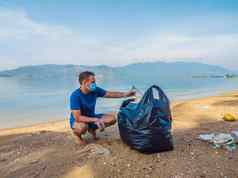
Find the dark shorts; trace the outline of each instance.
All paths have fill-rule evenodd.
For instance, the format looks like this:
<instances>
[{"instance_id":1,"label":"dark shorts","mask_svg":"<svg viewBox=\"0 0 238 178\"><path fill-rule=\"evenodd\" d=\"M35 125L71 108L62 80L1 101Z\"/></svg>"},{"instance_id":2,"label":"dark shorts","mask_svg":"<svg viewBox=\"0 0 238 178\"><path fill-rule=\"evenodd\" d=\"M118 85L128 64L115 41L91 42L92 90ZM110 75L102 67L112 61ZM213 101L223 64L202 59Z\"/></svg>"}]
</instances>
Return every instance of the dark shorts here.
<instances>
[{"instance_id":1,"label":"dark shorts","mask_svg":"<svg viewBox=\"0 0 238 178\"><path fill-rule=\"evenodd\" d=\"M94 130L98 129L97 125L93 123L89 123L88 125L88 129L93 129ZM75 119L74 118L70 118L70 126L72 130L74 127ZM104 114L97 114L93 117L95 117L99 119L101 119L102 118Z\"/></svg>"}]
</instances>

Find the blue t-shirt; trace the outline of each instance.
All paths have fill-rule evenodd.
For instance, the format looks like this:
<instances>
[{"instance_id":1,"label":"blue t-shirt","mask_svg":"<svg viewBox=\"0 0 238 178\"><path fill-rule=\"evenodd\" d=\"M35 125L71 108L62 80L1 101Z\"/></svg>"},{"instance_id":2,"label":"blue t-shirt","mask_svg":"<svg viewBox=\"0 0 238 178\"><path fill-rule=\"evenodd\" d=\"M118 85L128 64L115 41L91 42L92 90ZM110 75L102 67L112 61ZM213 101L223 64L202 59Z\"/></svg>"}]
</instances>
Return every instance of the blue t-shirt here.
<instances>
[{"instance_id":1,"label":"blue t-shirt","mask_svg":"<svg viewBox=\"0 0 238 178\"><path fill-rule=\"evenodd\" d=\"M104 97L107 91L99 87L97 87L96 90L87 94L82 93L80 89L80 88L75 90L71 95L70 98L70 109L73 110L80 110L82 115L90 117L95 117L96 114L95 113L96 99L99 97ZM71 128L75 120L73 115L71 112L70 119Z\"/></svg>"}]
</instances>

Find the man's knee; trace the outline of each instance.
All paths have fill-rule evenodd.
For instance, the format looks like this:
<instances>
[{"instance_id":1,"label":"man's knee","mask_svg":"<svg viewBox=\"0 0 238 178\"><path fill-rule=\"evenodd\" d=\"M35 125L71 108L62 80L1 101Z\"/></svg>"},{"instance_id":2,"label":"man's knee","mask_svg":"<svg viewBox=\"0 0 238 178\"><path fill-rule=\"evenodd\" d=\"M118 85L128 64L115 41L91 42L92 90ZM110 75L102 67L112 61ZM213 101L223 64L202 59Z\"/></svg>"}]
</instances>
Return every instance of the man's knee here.
<instances>
[{"instance_id":1,"label":"man's knee","mask_svg":"<svg viewBox=\"0 0 238 178\"><path fill-rule=\"evenodd\" d=\"M111 125L112 125L116 124L117 120L116 121L116 117L113 117L111 121Z\"/></svg>"},{"instance_id":2,"label":"man's knee","mask_svg":"<svg viewBox=\"0 0 238 178\"><path fill-rule=\"evenodd\" d=\"M112 125L116 123L117 119L116 121L116 117L117 116L113 115L111 121L111 123Z\"/></svg>"},{"instance_id":3,"label":"man's knee","mask_svg":"<svg viewBox=\"0 0 238 178\"><path fill-rule=\"evenodd\" d=\"M88 124L82 123L77 123L77 121L74 125L74 126L73 130L76 135L78 135L85 134L88 129Z\"/></svg>"},{"instance_id":4,"label":"man's knee","mask_svg":"<svg viewBox=\"0 0 238 178\"><path fill-rule=\"evenodd\" d=\"M107 122L108 120L108 124L112 125L116 123L116 114L114 113L109 113L107 114L106 114L108 118Z\"/></svg>"}]
</instances>

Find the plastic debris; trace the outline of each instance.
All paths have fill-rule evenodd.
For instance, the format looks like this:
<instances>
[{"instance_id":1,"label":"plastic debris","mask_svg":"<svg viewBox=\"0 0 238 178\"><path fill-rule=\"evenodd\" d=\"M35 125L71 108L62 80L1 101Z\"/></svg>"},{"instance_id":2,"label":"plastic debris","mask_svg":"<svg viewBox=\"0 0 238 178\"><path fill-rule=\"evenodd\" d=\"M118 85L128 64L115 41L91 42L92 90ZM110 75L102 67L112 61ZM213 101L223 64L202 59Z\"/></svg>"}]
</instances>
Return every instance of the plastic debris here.
<instances>
[{"instance_id":1,"label":"plastic debris","mask_svg":"<svg viewBox=\"0 0 238 178\"><path fill-rule=\"evenodd\" d=\"M237 121L238 119L236 116L229 113L227 113L223 116L223 120L228 121Z\"/></svg>"},{"instance_id":2,"label":"plastic debris","mask_svg":"<svg viewBox=\"0 0 238 178\"><path fill-rule=\"evenodd\" d=\"M199 135L199 139L205 141L211 141L215 136L215 134L213 133L211 134L201 134Z\"/></svg>"},{"instance_id":3,"label":"plastic debris","mask_svg":"<svg viewBox=\"0 0 238 178\"><path fill-rule=\"evenodd\" d=\"M198 138L201 140L206 141L212 144L213 148L219 148L223 147L227 149L228 151L232 151L236 149L237 146L236 145L235 139L232 135L232 134L221 133L215 134L216 133L212 133L210 134L200 134Z\"/></svg>"},{"instance_id":4,"label":"plastic debris","mask_svg":"<svg viewBox=\"0 0 238 178\"><path fill-rule=\"evenodd\" d=\"M111 154L110 150L98 144L89 144L82 149L77 152L78 154L85 155L89 158L93 157L102 156L107 156L111 155Z\"/></svg>"},{"instance_id":5,"label":"plastic debris","mask_svg":"<svg viewBox=\"0 0 238 178\"><path fill-rule=\"evenodd\" d=\"M235 143L238 143L238 130L235 130L231 132L232 135L235 140Z\"/></svg>"}]
</instances>

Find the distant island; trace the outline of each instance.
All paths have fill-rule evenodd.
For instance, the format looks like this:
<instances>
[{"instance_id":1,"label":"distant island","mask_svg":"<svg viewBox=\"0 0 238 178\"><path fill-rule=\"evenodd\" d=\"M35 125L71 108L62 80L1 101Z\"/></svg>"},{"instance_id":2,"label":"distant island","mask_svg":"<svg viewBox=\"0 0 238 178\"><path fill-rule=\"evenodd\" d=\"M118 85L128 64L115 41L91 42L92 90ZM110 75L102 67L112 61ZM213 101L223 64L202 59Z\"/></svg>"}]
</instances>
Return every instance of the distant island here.
<instances>
[{"instance_id":1,"label":"distant island","mask_svg":"<svg viewBox=\"0 0 238 178\"><path fill-rule=\"evenodd\" d=\"M34 79L41 80L77 80L78 74L82 71L89 70L95 72L99 81L112 84L115 83L150 83L155 81L170 80L185 80L193 78L231 78L236 77L238 72L232 71L223 67L218 66L192 62L156 62L136 63L120 67L112 67L104 65L91 66L79 65L59 65L53 64L37 65L20 67L16 69L10 70L0 71L0 77L4 77L21 79L36 80Z\"/></svg>"},{"instance_id":2,"label":"distant island","mask_svg":"<svg viewBox=\"0 0 238 178\"><path fill-rule=\"evenodd\" d=\"M193 76L191 77L194 78L227 78L225 79L237 78L238 76L237 74L226 74L222 75L209 75L211 76L207 75Z\"/></svg>"}]
</instances>

